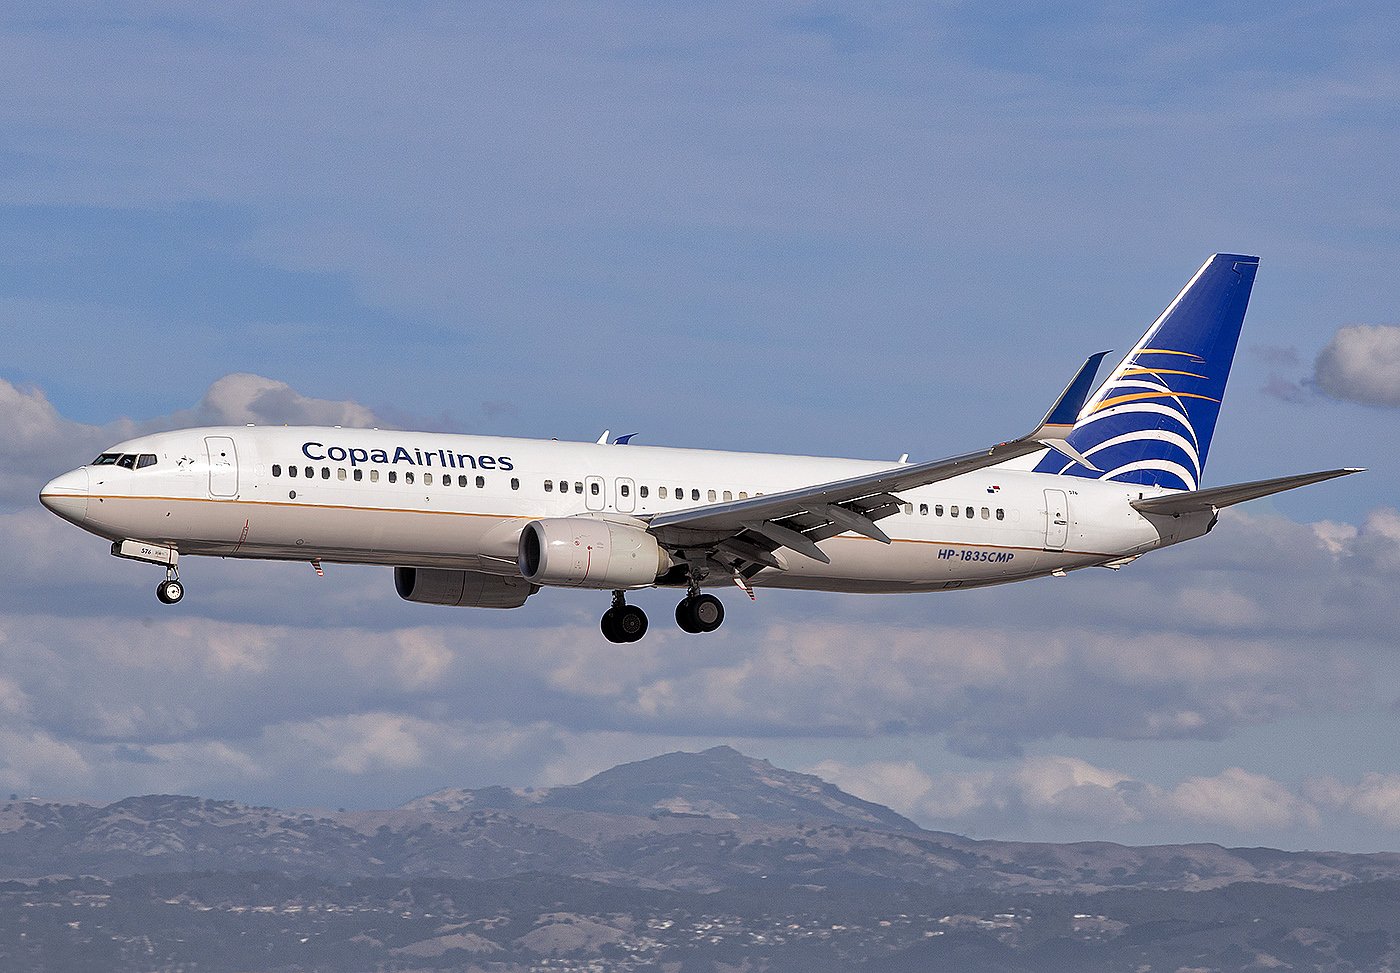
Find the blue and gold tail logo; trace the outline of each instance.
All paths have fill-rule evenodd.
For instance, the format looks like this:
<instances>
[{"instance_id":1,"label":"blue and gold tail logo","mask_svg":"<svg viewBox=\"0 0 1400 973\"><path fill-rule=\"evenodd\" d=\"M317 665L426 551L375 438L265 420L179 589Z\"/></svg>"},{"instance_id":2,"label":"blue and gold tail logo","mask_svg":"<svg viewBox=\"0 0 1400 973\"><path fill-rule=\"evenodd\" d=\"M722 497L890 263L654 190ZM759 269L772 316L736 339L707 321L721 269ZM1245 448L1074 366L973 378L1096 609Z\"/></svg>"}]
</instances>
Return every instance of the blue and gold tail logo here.
<instances>
[{"instance_id":1,"label":"blue and gold tail logo","mask_svg":"<svg viewBox=\"0 0 1400 973\"><path fill-rule=\"evenodd\" d=\"M1037 472L1096 478L1188 490L1198 489L1257 267L1257 258L1219 253L1208 260L1088 402L1067 439L1070 445L1099 469L1090 469L1052 449L1035 468Z\"/></svg>"}]
</instances>

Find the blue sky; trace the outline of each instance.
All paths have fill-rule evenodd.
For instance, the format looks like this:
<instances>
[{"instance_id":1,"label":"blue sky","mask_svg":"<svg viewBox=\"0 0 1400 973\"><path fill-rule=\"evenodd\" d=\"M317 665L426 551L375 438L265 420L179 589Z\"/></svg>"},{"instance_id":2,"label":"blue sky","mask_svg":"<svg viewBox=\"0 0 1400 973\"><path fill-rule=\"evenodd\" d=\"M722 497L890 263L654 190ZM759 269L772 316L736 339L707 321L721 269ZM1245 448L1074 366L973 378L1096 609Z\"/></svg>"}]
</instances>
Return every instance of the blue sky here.
<instances>
[{"instance_id":1,"label":"blue sky","mask_svg":"<svg viewBox=\"0 0 1400 973\"><path fill-rule=\"evenodd\" d=\"M996 836L1393 848L1400 826L1394 585L1400 578L1399 462L1400 70L1393 44L1400 18L1388 4L1005 5L609 4L218 5L120 2L99 8L11 5L0 19L0 400L0 517L7 581L0 613L0 788L97 798L168 789L282 804L388 806L441 786L566 783L621 759L720 742L827 776L937 827ZM385 571L336 568L321 582L304 565L191 564L191 595L176 613L156 613L148 575L35 507L37 484L132 430L207 421L329 416L413 427L592 440L605 426L651 443L884 457L953 453L1020 433L1089 351L1125 348L1213 250L1259 253L1263 261L1206 478L1210 484L1351 464L1372 472L1251 506L1201 542L1130 566L997 591L899 599L766 592L703 647L660 631L636 649L600 643L596 597L552 592L516 614L451 613L397 602Z\"/></svg>"}]
</instances>

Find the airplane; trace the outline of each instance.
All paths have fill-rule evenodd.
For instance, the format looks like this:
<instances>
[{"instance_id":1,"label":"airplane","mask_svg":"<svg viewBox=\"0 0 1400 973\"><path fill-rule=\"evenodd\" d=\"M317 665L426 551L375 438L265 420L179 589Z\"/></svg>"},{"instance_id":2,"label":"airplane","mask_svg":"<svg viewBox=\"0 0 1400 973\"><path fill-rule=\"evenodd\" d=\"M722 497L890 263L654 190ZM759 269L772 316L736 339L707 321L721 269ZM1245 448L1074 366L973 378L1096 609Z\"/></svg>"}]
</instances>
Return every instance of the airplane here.
<instances>
[{"instance_id":1,"label":"airplane","mask_svg":"<svg viewBox=\"0 0 1400 973\"><path fill-rule=\"evenodd\" d=\"M713 632L725 619L723 603L708 590L734 585L751 597L762 587L874 593L952 591L1052 576L1092 566L1119 569L1147 552L1204 536L1227 506L1360 471L1344 468L1209 488L1201 480L1259 259L1219 252L1208 259L1091 396L1103 352L1088 358L1035 429L1020 437L948 458L909 463L640 446L621 442L584 443L335 427L204 427L157 433L125 441L42 487L40 502L59 517L112 542L112 554L165 567L157 598L173 605L185 596L177 565L182 555L308 561L393 566L396 591L404 600L437 605L516 609L546 586L612 592L600 629L612 643L635 642L647 632L648 618L626 593L654 587L685 589L674 619L688 633Z\"/></svg>"}]
</instances>

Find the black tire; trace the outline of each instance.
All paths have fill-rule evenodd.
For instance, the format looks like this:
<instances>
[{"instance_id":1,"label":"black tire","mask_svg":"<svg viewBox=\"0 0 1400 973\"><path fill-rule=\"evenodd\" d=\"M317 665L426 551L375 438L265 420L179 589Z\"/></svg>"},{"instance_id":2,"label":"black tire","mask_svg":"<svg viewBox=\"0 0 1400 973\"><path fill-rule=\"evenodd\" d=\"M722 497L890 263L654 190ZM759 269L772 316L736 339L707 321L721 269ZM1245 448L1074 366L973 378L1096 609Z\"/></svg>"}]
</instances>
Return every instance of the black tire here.
<instances>
[{"instance_id":1,"label":"black tire","mask_svg":"<svg viewBox=\"0 0 1400 973\"><path fill-rule=\"evenodd\" d=\"M712 595L702 594L694 598L690 611L698 632L705 633L714 631L720 627L724 619L724 608L719 599Z\"/></svg>"},{"instance_id":2,"label":"black tire","mask_svg":"<svg viewBox=\"0 0 1400 973\"><path fill-rule=\"evenodd\" d=\"M159 601L164 604L176 604L184 597L183 585L176 579L168 579L159 583L156 590L156 594Z\"/></svg>"},{"instance_id":3,"label":"black tire","mask_svg":"<svg viewBox=\"0 0 1400 973\"><path fill-rule=\"evenodd\" d=\"M690 634L697 634L701 631L697 626L692 609L692 599L688 597L678 603L675 613L675 619L678 626L683 631Z\"/></svg>"},{"instance_id":4,"label":"black tire","mask_svg":"<svg viewBox=\"0 0 1400 973\"><path fill-rule=\"evenodd\" d=\"M613 643L622 643L627 640L618 627L618 613L616 609L609 608L602 616L600 626L602 632L607 640Z\"/></svg>"},{"instance_id":5,"label":"black tire","mask_svg":"<svg viewBox=\"0 0 1400 973\"><path fill-rule=\"evenodd\" d=\"M636 606L630 605L622 608L618 611L614 624L615 629L621 637L620 641L629 643L639 641L645 634L648 628L648 620L644 611Z\"/></svg>"}]
</instances>

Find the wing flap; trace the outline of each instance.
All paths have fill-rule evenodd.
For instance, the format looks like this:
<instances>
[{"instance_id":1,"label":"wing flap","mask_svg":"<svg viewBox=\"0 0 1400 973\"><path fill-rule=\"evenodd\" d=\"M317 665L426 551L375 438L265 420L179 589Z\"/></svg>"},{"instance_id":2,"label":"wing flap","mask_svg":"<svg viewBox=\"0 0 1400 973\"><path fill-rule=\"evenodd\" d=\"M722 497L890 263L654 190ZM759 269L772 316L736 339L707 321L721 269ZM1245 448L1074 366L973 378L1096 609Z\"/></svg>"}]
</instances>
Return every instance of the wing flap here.
<instances>
[{"instance_id":1,"label":"wing flap","mask_svg":"<svg viewBox=\"0 0 1400 973\"><path fill-rule=\"evenodd\" d=\"M1143 513L1173 515L1217 509L1363 471L1358 468L1346 468L1295 475L1179 493L1130 502L1133 507Z\"/></svg>"}]
</instances>

